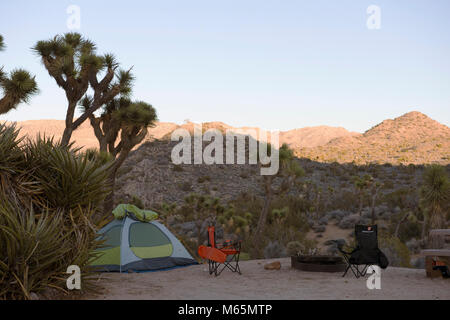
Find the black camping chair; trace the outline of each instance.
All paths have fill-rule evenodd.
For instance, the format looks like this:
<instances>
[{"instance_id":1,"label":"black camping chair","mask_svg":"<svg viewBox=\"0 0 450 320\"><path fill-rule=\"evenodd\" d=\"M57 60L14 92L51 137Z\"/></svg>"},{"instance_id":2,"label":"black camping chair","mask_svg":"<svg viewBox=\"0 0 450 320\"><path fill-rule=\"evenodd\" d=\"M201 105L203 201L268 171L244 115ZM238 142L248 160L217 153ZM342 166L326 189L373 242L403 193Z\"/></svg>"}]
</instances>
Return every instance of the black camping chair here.
<instances>
[{"instance_id":1,"label":"black camping chair","mask_svg":"<svg viewBox=\"0 0 450 320\"><path fill-rule=\"evenodd\" d=\"M343 243L338 243L338 249L342 254L347 264L347 267L343 275L344 278L350 268L356 278L363 277L366 275L369 266L376 265L384 269L388 266L388 260L378 247L377 229L377 225L370 226L356 225L355 228L355 237L357 245L352 251L348 252L343 250Z\"/></svg>"}]
</instances>

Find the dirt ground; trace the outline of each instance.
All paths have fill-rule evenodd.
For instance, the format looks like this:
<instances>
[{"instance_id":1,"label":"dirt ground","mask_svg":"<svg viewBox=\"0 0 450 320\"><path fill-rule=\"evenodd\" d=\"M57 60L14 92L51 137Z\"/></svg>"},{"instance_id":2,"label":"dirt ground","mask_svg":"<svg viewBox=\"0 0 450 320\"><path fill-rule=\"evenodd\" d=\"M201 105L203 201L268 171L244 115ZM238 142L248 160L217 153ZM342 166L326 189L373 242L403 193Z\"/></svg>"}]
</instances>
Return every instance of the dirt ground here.
<instances>
[{"instance_id":1,"label":"dirt ground","mask_svg":"<svg viewBox=\"0 0 450 320\"><path fill-rule=\"evenodd\" d=\"M291 268L289 258L280 259L244 261L240 263L242 275L225 270L219 277L209 275L207 265L196 265L164 271L140 273L103 273L99 280L99 284L104 287L104 294L86 297L88 299L184 299L192 300L199 299L216 299L220 300L235 299L309 299L315 300L324 299L435 299L450 300L450 279L439 278L435 279L426 278L424 270L401 268L388 268L381 273L381 289L369 290L366 285L366 279L361 278L357 279L350 273L343 279L340 273L320 273L299 271ZM282 266L280 270L264 270L264 263L280 261Z\"/></svg>"}]
</instances>

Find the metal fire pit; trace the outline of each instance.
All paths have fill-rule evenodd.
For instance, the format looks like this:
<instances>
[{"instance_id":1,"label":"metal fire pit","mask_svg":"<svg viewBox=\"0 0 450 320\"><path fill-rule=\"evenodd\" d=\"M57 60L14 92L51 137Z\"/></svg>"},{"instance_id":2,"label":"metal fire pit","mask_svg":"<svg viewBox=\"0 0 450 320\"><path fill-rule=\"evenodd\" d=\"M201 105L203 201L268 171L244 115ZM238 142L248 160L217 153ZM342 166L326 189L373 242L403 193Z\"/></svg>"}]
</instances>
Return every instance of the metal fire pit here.
<instances>
[{"instance_id":1,"label":"metal fire pit","mask_svg":"<svg viewBox=\"0 0 450 320\"><path fill-rule=\"evenodd\" d=\"M337 256L315 255L303 255L299 256L291 256L291 266L296 269L304 271L315 272L344 272L346 268L346 265L342 257Z\"/></svg>"}]
</instances>

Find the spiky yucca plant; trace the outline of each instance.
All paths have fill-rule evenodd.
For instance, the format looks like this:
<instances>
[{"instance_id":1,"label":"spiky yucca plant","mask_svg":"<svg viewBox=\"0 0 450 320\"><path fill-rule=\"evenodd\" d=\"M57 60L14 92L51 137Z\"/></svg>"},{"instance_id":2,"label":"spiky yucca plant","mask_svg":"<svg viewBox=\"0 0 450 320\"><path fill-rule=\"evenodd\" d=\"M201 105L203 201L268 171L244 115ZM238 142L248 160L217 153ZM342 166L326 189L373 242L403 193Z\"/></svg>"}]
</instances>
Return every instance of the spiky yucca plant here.
<instances>
[{"instance_id":1,"label":"spiky yucca plant","mask_svg":"<svg viewBox=\"0 0 450 320\"><path fill-rule=\"evenodd\" d=\"M59 229L62 219L62 214L41 214L38 219L32 209L28 211L22 208L19 203L15 203L3 198L0 204L0 251L2 255L0 262L0 297L17 298L30 298L31 292L38 292L49 286L54 286L61 280L64 267L60 265L64 260L64 256L68 254L71 249L67 244L68 234L62 234Z\"/></svg>"},{"instance_id":2,"label":"spiky yucca plant","mask_svg":"<svg viewBox=\"0 0 450 320\"><path fill-rule=\"evenodd\" d=\"M6 151L0 153L0 298L29 299L32 292L39 293L47 288L54 288L65 293L65 271L69 265L78 265L82 271L82 290L90 289L89 281L90 277L88 263L95 255L94 251L101 243L96 240L99 221L99 206L109 191L106 181L109 174L109 164L96 160L74 148L56 143L52 139L37 137L35 142L28 140L22 141L18 138L18 131L14 125L10 126L0 123L0 151Z\"/></svg>"},{"instance_id":3,"label":"spiky yucca plant","mask_svg":"<svg viewBox=\"0 0 450 320\"><path fill-rule=\"evenodd\" d=\"M33 176L39 183L46 201L49 208L56 209L70 210L80 206L83 208L94 205L98 206L100 201L108 189L105 187L99 188L105 180L108 172L107 166L103 165L96 161L90 160L86 154L62 145L54 146L52 140L38 137L35 142L29 141L23 150L27 156L27 160L33 168Z\"/></svg>"},{"instance_id":4,"label":"spiky yucca plant","mask_svg":"<svg viewBox=\"0 0 450 320\"><path fill-rule=\"evenodd\" d=\"M421 204L425 211L429 226L434 229L445 228L448 221L446 221L447 211L449 209L450 195L450 182L444 167L437 165L430 165L425 170L423 177L423 184L420 191L421 199Z\"/></svg>"}]
</instances>

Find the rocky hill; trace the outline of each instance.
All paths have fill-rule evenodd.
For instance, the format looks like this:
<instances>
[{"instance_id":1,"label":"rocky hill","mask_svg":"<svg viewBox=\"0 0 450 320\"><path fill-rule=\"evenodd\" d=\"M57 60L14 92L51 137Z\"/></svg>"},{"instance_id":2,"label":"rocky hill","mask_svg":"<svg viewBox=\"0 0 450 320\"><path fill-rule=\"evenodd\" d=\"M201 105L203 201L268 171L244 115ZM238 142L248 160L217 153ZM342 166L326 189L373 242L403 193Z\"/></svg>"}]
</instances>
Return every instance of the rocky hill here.
<instances>
[{"instance_id":1,"label":"rocky hill","mask_svg":"<svg viewBox=\"0 0 450 320\"><path fill-rule=\"evenodd\" d=\"M341 163L346 162L354 162L360 164L372 163L413 164L435 163L446 164L450 163L450 128L434 120L419 112L411 112L397 118L383 121L363 134L336 138L323 145L311 148L303 148L297 149L297 155L319 161L331 162L336 161Z\"/></svg>"},{"instance_id":2,"label":"rocky hill","mask_svg":"<svg viewBox=\"0 0 450 320\"><path fill-rule=\"evenodd\" d=\"M450 139L450 129L418 112L411 112L393 120L386 120L362 134L352 134L347 131L340 131L347 136L332 139L326 145L307 148L296 149L300 164L307 172L305 179L310 181L323 190L345 190L353 192L352 176L367 174L378 177L389 185L416 187L419 183L420 177L408 174L400 178L396 165L403 163L424 164L435 162L449 165ZM118 201L129 201L133 195L143 200L147 206L164 202L181 202L189 193L208 194L227 200L232 199L244 191L256 195L262 195L261 181L258 169L255 165L174 165L170 158L172 148L178 143L165 139L148 141L130 154L120 171L118 182ZM284 133L285 142L290 139L296 144L300 136L304 138L315 131L316 144L319 140L317 131L306 128ZM392 162L394 166L378 166L371 168L372 172L368 172L366 167L346 166L325 163L335 161L344 162L366 163L381 162L379 163ZM217 122L204 124L204 130L212 127L224 130L232 128L222 123ZM181 126L188 130L192 130L194 124L188 123ZM322 142L328 139L325 132ZM339 193L334 192L334 196L339 197ZM399 181L404 178L405 182Z\"/></svg>"}]
</instances>

